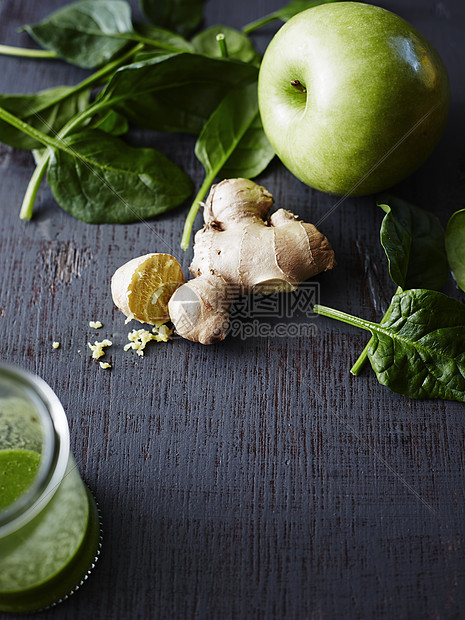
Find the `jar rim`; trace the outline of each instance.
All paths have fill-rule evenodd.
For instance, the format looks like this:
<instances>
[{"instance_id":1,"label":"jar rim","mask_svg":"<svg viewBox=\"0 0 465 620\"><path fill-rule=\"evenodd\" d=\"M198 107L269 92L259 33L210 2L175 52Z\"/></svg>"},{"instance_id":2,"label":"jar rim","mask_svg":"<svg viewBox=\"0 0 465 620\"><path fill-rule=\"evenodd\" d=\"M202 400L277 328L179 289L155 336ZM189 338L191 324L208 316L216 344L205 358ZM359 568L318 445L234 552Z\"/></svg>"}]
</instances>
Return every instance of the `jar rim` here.
<instances>
[{"instance_id":1,"label":"jar rim","mask_svg":"<svg viewBox=\"0 0 465 620\"><path fill-rule=\"evenodd\" d=\"M47 506L57 490L65 474L70 454L69 435L69 428L64 408L52 388L40 377L14 364L0 362L0 374L14 381L19 387L26 388L32 404L36 407L44 433L44 440L39 470L30 488L6 509L0 512L0 539L5 537L16 531L28 523Z\"/></svg>"}]
</instances>

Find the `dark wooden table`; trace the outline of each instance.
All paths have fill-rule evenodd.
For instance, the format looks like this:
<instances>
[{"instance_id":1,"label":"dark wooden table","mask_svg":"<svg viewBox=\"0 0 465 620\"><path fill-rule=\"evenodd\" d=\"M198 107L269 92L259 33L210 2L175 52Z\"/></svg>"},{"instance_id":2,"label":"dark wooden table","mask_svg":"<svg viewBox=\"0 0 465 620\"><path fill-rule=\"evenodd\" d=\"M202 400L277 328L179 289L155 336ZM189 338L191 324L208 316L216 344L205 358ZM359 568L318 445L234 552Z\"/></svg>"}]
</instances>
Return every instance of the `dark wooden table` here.
<instances>
[{"instance_id":1,"label":"dark wooden table","mask_svg":"<svg viewBox=\"0 0 465 620\"><path fill-rule=\"evenodd\" d=\"M33 168L31 154L1 145L0 330L2 358L40 374L56 392L67 410L75 456L83 476L97 497L103 513L105 534L103 553L94 574L78 595L41 618L60 619L166 619L275 618L279 619L396 618L465 618L465 410L463 404L440 401L413 401L380 387L369 367L356 379L348 371L366 341L366 334L323 318L299 316L289 320L312 325L310 336L231 338L216 346L206 347L178 339L166 345L151 343L144 358L123 350L129 328L111 302L109 280L116 267L131 258L150 251L175 252L186 272L192 255L178 248L187 205L146 225L86 225L59 210L46 184L40 190L33 221L18 220L19 205ZM452 80L452 106L446 133L432 157L417 173L394 189L397 195L436 212L442 223L465 202L464 67L465 7L462 0L382 0L379 4L405 17L430 39L443 56ZM380 319L394 290L378 238L382 214L371 197L347 199L321 226L335 248L339 266L317 279L321 303L375 320ZM55 60L24 60L1 57L1 92L28 92L81 80L88 73ZM273 194L277 203L316 223L335 200L302 185L276 160L259 179ZM0 42L31 47L27 34L15 31L23 23L36 21L65 3L55 0L2 0L0 7ZM205 24L223 23L238 27L281 6L281 0L211 0L207 3ZM131 143L158 147L186 169L200 186L203 172L193 153L193 137L132 131ZM104 324L99 336L112 339L112 371L102 371L91 357L86 343L96 337L87 322L98 319ZM275 30L269 26L253 38L262 51ZM465 301L451 280L447 292ZM136 1L132 2L135 17L141 17ZM53 339L62 342L59 350L52 350Z\"/></svg>"}]
</instances>

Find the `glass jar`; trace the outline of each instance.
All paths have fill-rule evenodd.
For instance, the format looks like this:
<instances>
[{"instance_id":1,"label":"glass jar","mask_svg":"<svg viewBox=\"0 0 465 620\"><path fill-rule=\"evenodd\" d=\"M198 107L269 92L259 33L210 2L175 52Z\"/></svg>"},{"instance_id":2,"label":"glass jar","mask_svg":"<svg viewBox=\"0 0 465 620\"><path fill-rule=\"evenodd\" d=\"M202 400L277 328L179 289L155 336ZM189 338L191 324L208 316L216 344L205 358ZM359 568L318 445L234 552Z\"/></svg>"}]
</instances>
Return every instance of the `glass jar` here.
<instances>
[{"instance_id":1,"label":"glass jar","mask_svg":"<svg viewBox=\"0 0 465 620\"><path fill-rule=\"evenodd\" d=\"M82 585L94 565L100 550L100 529L98 511L92 495L82 481L70 451L67 419L61 403L48 385L41 379L14 366L0 363L0 611L13 612L35 611L62 601Z\"/></svg>"}]
</instances>

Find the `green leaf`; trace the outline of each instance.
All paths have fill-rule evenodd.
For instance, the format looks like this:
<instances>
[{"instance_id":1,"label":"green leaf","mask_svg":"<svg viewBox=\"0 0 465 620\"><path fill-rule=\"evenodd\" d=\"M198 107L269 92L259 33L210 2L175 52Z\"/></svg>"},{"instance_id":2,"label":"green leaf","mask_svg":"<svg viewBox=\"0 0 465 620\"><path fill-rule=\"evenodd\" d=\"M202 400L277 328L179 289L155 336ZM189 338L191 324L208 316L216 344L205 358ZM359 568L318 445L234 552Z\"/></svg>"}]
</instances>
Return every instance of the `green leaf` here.
<instances>
[{"instance_id":1,"label":"green leaf","mask_svg":"<svg viewBox=\"0 0 465 620\"><path fill-rule=\"evenodd\" d=\"M140 5L143 12L147 19L153 24L178 33L185 37L190 35L199 27L203 16L203 0L140 0Z\"/></svg>"},{"instance_id":2,"label":"green leaf","mask_svg":"<svg viewBox=\"0 0 465 620\"><path fill-rule=\"evenodd\" d=\"M67 121L84 109L88 105L90 89L75 92L75 87L61 86L41 91L35 94L8 94L0 95L0 106L26 122L46 135L54 134L65 125ZM0 121L0 141L16 148L32 149L41 148L41 144L18 129L3 121Z\"/></svg>"},{"instance_id":3,"label":"green leaf","mask_svg":"<svg viewBox=\"0 0 465 620\"><path fill-rule=\"evenodd\" d=\"M38 24L26 25L25 30L45 49L53 50L62 58L73 64L85 68L96 68L108 62L123 50L128 43L127 37L122 36L132 32L132 24L129 4L121 0L82 0L69 4L55 12Z\"/></svg>"},{"instance_id":4,"label":"green leaf","mask_svg":"<svg viewBox=\"0 0 465 620\"><path fill-rule=\"evenodd\" d=\"M129 125L127 119L117 112L113 110L108 110L103 116L96 119L91 123L91 127L116 136L125 134L129 129Z\"/></svg>"},{"instance_id":5,"label":"green leaf","mask_svg":"<svg viewBox=\"0 0 465 620\"><path fill-rule=\"evenodd\" d=\"M457 283L460 288L465 292L465 208L454 213L451 217L446 228L445 239L446 252L450 268Z\"/></svg>"},{"instance_id":6,"label":"green leaf","mask_svg":"<svg viewBox=\"0 0 465 620\"><path fill-rule=\"evenodd\" d=\"M257 114L247 130L221 169L218 175L224 178L253 178L260 174L268 165L273 158L275 153L264 132L259 114Z\"/></svg>"},{"instance_id":7,"label":"green leaf","mask_svg":"<svg viewBox=\"0 0 465 620\"><path fill-rule=\"evenodd\" d=\"M434 290L442 288L448 276L448 268L444 245L444 233L439 221L433 214L420 208L392 196L385 196L379 198L377 203L386 213L381 225L380 238L388 260L390 276L399 289L426 288ZM352 374L357 376L363 368L372 339L365 348L351 369ZM381 322L386 320L390 312L390 307Z\"/></svg>"},{"instance_id":8,"label":"green leaf","mask_svg":"<svg viewBox=\"0 0 465 620\"><path fill-rule=\"evenodd\" d=\"M212 174L219 175L222 169L226 167L229 159L257 118L258 110L257 87L255 82L243 88L235 90L227 95L212 114L205 125L200 134L195 147L195 154L204 167L208 176Z\"/></svg>"},{"instance_id":9,"label":"green leaf","mask_svg":"<svg viewBox=\"0 0 465 620\"><path fill-rule=\"evenodd\" d=\"M247 63L260 64L260 57L248 36L242 32L230 27L222 25L217 25L209 28L196 35L192 40L192 44L196 51L207 56L214 57L221 57L221 52L216 37L219 33L224 35L228 57L237 59Z\"/></svg>"},{"instance_id":10,"label":"green leaf","mask_svg":"<svg viewBox=\"0 0 465 620\"><path fill-rule=\"evenodd\" d=\"M200 134L195 147L195 154L206 170L206 176L191 206L185 223L181 245L181 249L187 249L196 215L200 204L212 183L217 176L223 177L232 176L232 171L239 176L249 177L254 176L263 170L272 158L274 153L264 135L259 122L257 91L257 82L253 83L231 92L224 98L208 120Z\"/></svg>"},{"instance_id":11,"label":"green leaf","mask_svg":"<svg viewBox=\"0 0 465 620\"><path fill-rule=\"evenodd\" d=\"M150 25L141 23L135 23L134 26L135 33L148 41L151 41L154 46L158 46L162 44L176 48L180 51L194 51L193 45L180 35L160 27Z\"/></svg>"},{"instance_id":12,"label":"green leaf","mask_svg":"<svg viewBox=\"0 0 465 620\"><path fill-rule=\"evenodd\" d=\"M269 14L250 23L243 27L243 32L249 33L267 24L276 20L286 21L295 15L305 10L324 4L341 0L292 0L291 2L280 9Z\"/></svg>"},{"instance_id":13,"label":"green leaf","mask_svg":"<svg viewBox=\"0 0 465 620\"><path fill-rule=\"evenodd\" d=\"M183 202L192 191L192 182L182 170L163 155L154 149L130 147L120 139L95 129L86 129L63 139L66 150L54 149L47 173L48 182L57 201L61 207L80 220L91 223L125 223L153 217L175 207Z\"/></svg>"},{"instance_id":14,"label":"green leaf","mask_svg":"<svg viewBox=\"0 0 465 620\"><path fill-rule=\"evenodd\" d=\"M142 128L168 132L178 131L188 133L199 134L213 111L228 92L236 87L256 81L258 73L257 68L249 64L233 60L216 59L189 53L178 54L156 54L152 57L121 68L112 77L105 90L101 94L98 101L108 107L117 110L131 122Z\"/></svg>"},{"instance_id":15,"label":"green leaf","mask_svg":"<svg viewBox=\"0 0 465 620\"><path fill-rule=\"evenodd\" d=\"M387 386L390 390L412 398L439 398L465 402L465 305L441 293L424 289L412 289L395 295L391 301L389 318L382 326L323 306L316 305L313 310L318 313L370 331L373 336L368 352L368 357L380 383Z\"/></svg>"},{"instance_id":16,"label":"green leaf","mask_svg":"<svg viewBox=\"0 0 465 620\"><path fill-rule=\"evenodd\" d=\"M404 289L418 288L439 289L445 284L448 274L448 266L444 243L444 232L437 217L431 213L397 198L390 196L384 196L379 199L377 203L386 213L382 223L380 232L381 242L388 258L390 275L395 284Z\"/></svg>"}]
</instances>

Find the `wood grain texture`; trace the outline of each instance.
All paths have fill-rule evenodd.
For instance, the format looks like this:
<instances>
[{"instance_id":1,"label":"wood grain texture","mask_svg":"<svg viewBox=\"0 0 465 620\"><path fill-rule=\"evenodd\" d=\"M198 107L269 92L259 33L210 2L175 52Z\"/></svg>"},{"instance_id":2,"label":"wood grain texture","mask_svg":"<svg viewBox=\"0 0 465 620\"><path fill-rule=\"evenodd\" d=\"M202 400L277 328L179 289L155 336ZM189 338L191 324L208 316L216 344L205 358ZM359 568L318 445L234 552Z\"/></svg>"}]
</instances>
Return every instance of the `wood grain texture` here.
<instances>
[{"instance_id":1,"label":"wood grain texture","mask_svg":"<svg viewBox=\"0 0 465 620\"><path fill-rule=\"evenodd\" d=\"M40 190L34 220L21 222L17 213L34 164L29 154L0 145L1 230L0 235L0 329L2 357L40 374L62 400L69 419L74 453L84 478L96 495L103 513L105 534L103 554L94 575L71 601L41 615L44 620L189 619L282 619L465 618L465 410L463 404L439 401L415 401L393 394L378 384L369 368L357 379L348 373L367 337L353 328L315 317L310 337L230 339L210 348L177 339L166 345L151 345L144 359L122 350L130 328L112 305L108 282L115 269L130 258L151 251L174 252L186 272L192 255L178 249L186 207L145 224L89 226L58 209L45 183ZM451 74L452 110L444 138L423 168L396 188L397 195L434 211L444 225L452 212L465 206L464 46L465 12L462 0L383 0L377 3L407 18L437 46ZM393 292L378 235L382 214L367 197L348 199L321 225L335 249L339 267L317 279L322 303L378 321ZM74 84L88 73L56 61L37 61L0 57L1 92L30 92L60 84ZM275 196L276 206L289 208L316 223L334 203L334 199L303 186L275 160L259 179ZM15 31L23 23L36 21L64 4L58 0L3 0L0 5L0 42L32 47L26 34ZM282 5L280 0L211 0L206 6L206 25L222 23L238 27ZM130 141L135 144L156 146L183 166L200 187L203 172L193 153L193 137L132 131ZM106 353L114 368L101 372L86 345L97 338L109 337L115 345ZM270 26L254 37L262 51L274 31ZM99 319L104 325L97 336L87 322ZM464 296L449 282L448 291L464 302ZM136 1L132 2L135 17L141 18ZM60 340L61 348L53 351L51 341Z\"/></svg>"}]
</instances>

